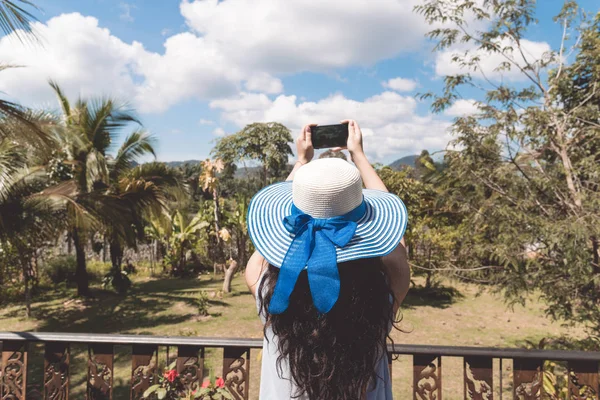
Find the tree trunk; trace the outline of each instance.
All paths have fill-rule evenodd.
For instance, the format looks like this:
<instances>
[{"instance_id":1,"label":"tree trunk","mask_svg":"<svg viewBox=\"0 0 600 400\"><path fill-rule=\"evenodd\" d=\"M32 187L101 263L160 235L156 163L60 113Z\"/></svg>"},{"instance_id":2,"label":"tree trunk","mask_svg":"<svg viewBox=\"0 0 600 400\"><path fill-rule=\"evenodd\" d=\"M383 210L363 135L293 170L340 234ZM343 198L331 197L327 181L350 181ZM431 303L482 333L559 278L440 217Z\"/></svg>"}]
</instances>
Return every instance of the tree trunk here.
<instances>
[{"instance_id":1,"label":"tree trunk","mask_svg":"<svg viewBox=\"0 0 600 400\"><path fill-rule=\"evenodd\" d=\"M77 284L77 292L78 296L89 296L89 284L86 264L85 245L76 227L72 232L73 243L75 248L76 256L76 271L75 276Z\"/></svg>"},{"instance_id":2,"label":"tree trunk","mask_svg":"<svg viewBox=\"0 0 600 400\"><path fill-rule=\"evenodd\" d=\"M122 260L123 254L123 250L121 244L118 239L112 238L109 245L112 268L116 271L121 271Z\"/></svg>"},{"instance_id":3,"label":"tree trunk","mask_svg":"<svg viewBox=\"0 0 600 400\"><path fill-rule=\"evenodd\" d=\"M152 276L154 276L154 268L155 260L156 246L156 242L154 239L150 245L150 259L151 257L150 274Z\"/></svg>"},{"instance_id":4,"label":"tree trunk","mask_svg":"<svg viewBox=\"0 0 600 400\"><path fill-rule=\"evenodd\" d=\"M69 256L72 255L72 235L68 233L67 234L67 253Z\"/></svg>"},{"instance_id":5,"label":"tree trunk","mask_svg":"<svg viewBox=\"0 0 600 400\"><path fill-rule=\"evenodd\" d=\"M224 251L223 253L222 243L221 239L219 235L220 228L219 211L219 199L218 192L215 188L213 191L214 207L215 229L216 239L215 260L212 261L218 263L222 262Z\"/></svg>"},{"instance_id":6,"label":"tree trunk","mask_svg":"<svg viewBox=\"0 0 600 400\"><path fill-rule=\"evenodd\" d=\"M23 275L24 281L24 285L26 305L26 316L27 318L31 317L31 298L30 275L30 266L28 265L28 261L22 260Z\"/></svg>"},{"instance_id":7,"label":"tree trunk","mask_svg":"<svg viewBox=\"0 0 600 400\"><path fill-rule=\"evenodd\" d=\"M230 293L231 291L231 282L234 275L238 268L238 264L236 260L232 260L230 264L230 265L225 272L225 275L223 285L223 292L226 293Z\"/></svg>"},{"instance_id":8,"label":"tree trunk","mask_svg":"<svg viewBox=\"0 0 600 400\"><path fill-rule=\"evenodd\" d=\"M600 273L600 246L598 238L596 236L592 236L591 239L592 244L593 260L593 270L596 274Z\"/></svg>"},{"instance_id":9,"label":"tree trunk","mask_svg":"<svg viewBox=\"0 0 600 400\"><path fill-rule=\"evenodd\" d=\"M215 229L217 246L221 246L219 234L220 229L219 212L219 201L217 189L213 190L214 209Z\"/></svg>"},{"instance_id":10,"label":"tree trunk","mask_svg":"<svg viewBox=\"0 0 600 400\"><path fill-rule=\"evenodd\" d=\"M103 249L102 260L104 263L107 262L108 249L109 245L108 239L106 235L103 235Z\"/></svg>"}]
</instances>

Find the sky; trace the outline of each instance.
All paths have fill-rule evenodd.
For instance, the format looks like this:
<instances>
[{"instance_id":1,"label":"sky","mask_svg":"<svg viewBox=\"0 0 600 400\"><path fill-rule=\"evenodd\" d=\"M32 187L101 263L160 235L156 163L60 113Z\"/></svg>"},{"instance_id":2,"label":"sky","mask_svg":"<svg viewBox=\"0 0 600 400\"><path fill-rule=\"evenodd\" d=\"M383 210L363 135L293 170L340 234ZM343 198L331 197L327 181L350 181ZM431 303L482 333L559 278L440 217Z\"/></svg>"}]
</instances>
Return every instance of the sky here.
<instances>
[{"instance_id":1,"label":"sky","mask_svg":"<svg viewBox=\"0 0 600 400\"><path fill-rule=\"evenodd\" d=\"M331 124L346 118L356 119L363 129L365 151L372 162L387 163L404 156L418 153L424 149L434 152L444 150L451 139L449 128L453 119L474 111L473 100L482 94L466 92L461 100L441 114L431 114L429 101L418 100L417 93L442 90L444 76L461 70L450 59L459 48L435 53L424 35L431 28L412 8L419 0L129 0L36 0L40 9L34 28L42 40L39 45L24 45L11 37L0 37L0 61L20 67L0 72L0 90L5 98L36 108L57 109L57 103L47 82L51 79L57 82L70 98L105 96L114 97L136 109L145 128L158 138L158 159L164 161L209 158L215 139L238 131L248 123L272 121L284 123L295 137L306 123ZM535 57L559 45L563 29L551 20L563 4L558 0L545 0L536 10L539 22L527 31L525 47ZM492 64L500 62L496 57L483 57L493 79L520 82L517 73L492 73ZM598 12L598 0L581 0L580 5L588 11Z\"/></svg>"}]
</instances>

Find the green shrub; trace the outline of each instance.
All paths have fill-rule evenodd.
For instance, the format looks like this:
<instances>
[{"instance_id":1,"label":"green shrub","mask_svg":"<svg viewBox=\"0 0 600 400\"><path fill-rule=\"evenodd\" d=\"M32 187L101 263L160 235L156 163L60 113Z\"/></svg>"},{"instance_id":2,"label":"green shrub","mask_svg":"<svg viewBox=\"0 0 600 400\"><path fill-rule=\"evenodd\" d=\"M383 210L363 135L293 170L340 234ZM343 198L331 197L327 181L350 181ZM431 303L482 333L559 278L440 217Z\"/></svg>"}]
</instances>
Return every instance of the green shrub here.
<instances>
[{"instance_id":1,"label":"green shrub","mask_svg":"<svg viewBox=\"0 0 600 400\"><path fill-rule=\"evenodd\" d=\"M209 314L209 298L206 292L201 290L198 294L197 300L198 310L198 314L201 316L208 316Z\"/></svg>"},{"instance_id":2,"label":"green shrub","mask_svg":"<svg viewBox=\"0 0 600 400\"><path fill-rule=\"evenodd\" d=\"M92 260L87 260L87 269L88 275L90 282L101 282L106 275L111 269L111 264L100 261Z\"/></svg>"},{"instance_id":3,"label":"green shrub","mask_svg":"<svg viewBox=\"0 0 600 400\"><path fill-rule=\"evenodd\" d=\"M66 255L60 255L48 259L43 265L41 269L42 277L56 285L65 282L70 283L75 282L76 261L75 257Z\"/></svg>"},{"instance_id":4,"label":"green shrub","mask_svg":"<svg viewBox=\"0 0 600 400\"><path fill-rule=\"evenodd\" d=\"M130 279L125 271L119 271L111 268L110 272L105 275L102 280L102 285L105 290L110 286L114 288L116 292L120 294L124 294L131 288L132 284Z\"/></svg>"}]
</instances>

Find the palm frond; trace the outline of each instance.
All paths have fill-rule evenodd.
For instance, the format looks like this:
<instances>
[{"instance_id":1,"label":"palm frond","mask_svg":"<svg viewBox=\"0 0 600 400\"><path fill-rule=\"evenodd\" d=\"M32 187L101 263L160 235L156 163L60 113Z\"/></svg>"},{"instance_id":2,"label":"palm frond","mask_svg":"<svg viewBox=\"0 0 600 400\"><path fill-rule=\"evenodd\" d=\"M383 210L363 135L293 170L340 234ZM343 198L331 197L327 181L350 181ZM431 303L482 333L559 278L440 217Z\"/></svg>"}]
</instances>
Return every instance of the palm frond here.
<instances>
[{"instance_id":1,"label":"palm frond","mask_svg":"<svg viewBox=\"0 0 600 400\"><path fill-rule=\"evenodd\" d=\"M149 154L156 157L154 146L156 141L154 137L150 135L146 132L138 129L128 136L120 147L113 162L112 160L111 176L115 178L120 176L127 171L133 168L135 162L138 162L140 157Z\"/></svg>"},{"instance_id":2,"label":"palm frond","mask_svg":"<svg viewBox=\"0 0 600 400\"><path fill-rule=\"evenodd\" d=\"M6 139L0 140L0 198L2 197L2 193L5 192L12 183L15 173L20 169L25 167L26 163L26 156L23 151L19 149L17 143Z\"/></svg>"},{"instance_id":3,"label":"palm frond","mask_svg":"<svg viewBox=\"0 0 600 400\"><path fill-rule=\"evenodd\" d=\"M40 9L29 0L0 0L0 27L6 36L12 33L22 42L26 39L36 38L30 23L38 19L29 11L22 7L31 7L36 10Z\"/></svg>"},{"instance_id":4,"label":"palm frond","mask_svg":"<svg viewBox=\"0 0 600 400\"><path fill-rule=\"evenodd\" d=\"M89 139L95 148L105 153L108 151L120 129L131 123L141 124L133 111L129 109L124 105L117 104L115 100L108 98L101 98L88 101L87 108L86 121L81 123L85 128Z\"/></svg>"},{"instance_id":5,"label":"palm frond","mask_svg":"<svg viewBox=\"0 0 600 400\"><path fill-rule=\"evenodd\" d=\"M68 99L56 81L50 79L48 82L52 89L53 89L61 107L61 110L66 120L65 122L69 123L71 116L71 108L70 103Z\"/></svg>"},{"instance_id":6,"label":"palm frond","mask_svg":"<svg viewBox=\"0 0 600 400\"><path fill-rule=\"evenodd\" d=\"M95 189L97 184L101 183L108 186L108 168L105 157L100 151L92 150L87 154L85 168L86 175L85 176L86 188L88 192L91 192Z\"/></svg>"}]
</instances>

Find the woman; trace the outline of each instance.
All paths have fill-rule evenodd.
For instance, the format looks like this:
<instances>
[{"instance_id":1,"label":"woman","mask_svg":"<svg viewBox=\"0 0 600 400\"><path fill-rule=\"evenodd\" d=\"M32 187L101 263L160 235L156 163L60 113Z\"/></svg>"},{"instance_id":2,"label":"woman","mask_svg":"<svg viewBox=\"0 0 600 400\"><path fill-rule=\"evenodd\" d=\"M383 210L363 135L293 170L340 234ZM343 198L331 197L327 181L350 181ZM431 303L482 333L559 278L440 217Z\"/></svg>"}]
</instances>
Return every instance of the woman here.
<instances>
[{"instance_id":1,"label":"woman","mask_svg":"<svg viewBox=\"0 0 600 400\"><path fill-rule=\"evenodd\" d=\"M314 154L311 139L311 125L305 126L296 141L298 159L287 181L269 186L258 193L251 202L248 215L248 230L256 249L247 266L246 280L250 290L255 297L264 328L260 400L306 399L311 400L376 400L392 398L386 350L386 340L395 320L395 315L408 290L410 279L403 237L407 222L406 208L398 197L389 193L362 151L362 131L354 120L345 120L349 125L347 148L356 167L343 160L334 158L311 161Z\"/></svg>"}]
</instances>

